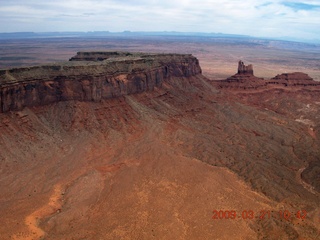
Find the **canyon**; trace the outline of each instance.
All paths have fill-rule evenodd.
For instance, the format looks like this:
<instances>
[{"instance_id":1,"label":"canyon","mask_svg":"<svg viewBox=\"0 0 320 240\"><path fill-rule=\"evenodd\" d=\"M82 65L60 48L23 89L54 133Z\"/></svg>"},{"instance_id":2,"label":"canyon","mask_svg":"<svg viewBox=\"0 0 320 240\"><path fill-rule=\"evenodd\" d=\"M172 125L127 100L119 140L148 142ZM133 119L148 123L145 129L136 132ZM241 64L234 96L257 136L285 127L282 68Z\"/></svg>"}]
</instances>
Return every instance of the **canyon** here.
<instances>
[{"instance_id":1,"label":"canyon","mask_svg":"<svg viewBox=\"0 0 320 240\"><path fill-rule=\"evenodd\" d=\"M78 53L67 62L0 70L1 109L0 118L0 170L1 176L0 209L1 217L0 232L2 239L317 239L320 235L320 186L319 182L320 130L320 91L319 82L300 72L281 74L267 80L254 76L253 65L246 66L241 60L235 75L223 80L213 80L203 75L199 60L191 54L166 54L110 51L83 51ZM236 219L214 218L212 213L216 211L236 211ZM278 215L281 210L291 212L287 219ZM243 214L252 211L255 216L251 219L244 218ZM263 211L273 212L269 217L260 217ZM304 211L308 214L304 218L299 214Z\"/></svg>"}]
</instances>

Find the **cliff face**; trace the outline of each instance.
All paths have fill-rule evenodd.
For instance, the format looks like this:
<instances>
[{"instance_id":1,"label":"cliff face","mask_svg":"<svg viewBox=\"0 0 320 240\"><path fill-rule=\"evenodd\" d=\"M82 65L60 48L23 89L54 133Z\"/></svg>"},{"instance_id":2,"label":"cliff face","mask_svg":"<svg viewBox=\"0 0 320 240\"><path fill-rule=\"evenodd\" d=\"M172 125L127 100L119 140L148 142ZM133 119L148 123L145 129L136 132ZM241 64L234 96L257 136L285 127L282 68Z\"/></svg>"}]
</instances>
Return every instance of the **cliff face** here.
<instances>
[{"instance_id":1,"label":"cliff face","mask_svg":"<svg viewBox=\"0 0 320 240\"><path fill-rule=\"evenodd\" d=\"M238 74L244 74L253 75L253 66L251 64L247 66L246 66L243 64L245 63L240 60L238 63Z\"/></svg>"},{"instance_id":2,"label":"cliff face","mask_svg":"<svg viewBox=\"0 0 320 240\"><path fill-rule=\"evenodd\" d=\"M24 68L16 68L8 70L0 70L0 101L1 105L0 112L6 112L12 110L20 110L26 106L46 105L54 102L70 100L91 101L99 101L103 99L118 97L124 95L137 93L152 90L156 87L161 87L162 83L169 80L173 77L190 77L201 73L201 69L198 60L191 55L165 54L142 54L106 52L92 53L89 52L85 53L79 53L68 62L44 66L39 66Z\"/></svg>"}]
</instances>

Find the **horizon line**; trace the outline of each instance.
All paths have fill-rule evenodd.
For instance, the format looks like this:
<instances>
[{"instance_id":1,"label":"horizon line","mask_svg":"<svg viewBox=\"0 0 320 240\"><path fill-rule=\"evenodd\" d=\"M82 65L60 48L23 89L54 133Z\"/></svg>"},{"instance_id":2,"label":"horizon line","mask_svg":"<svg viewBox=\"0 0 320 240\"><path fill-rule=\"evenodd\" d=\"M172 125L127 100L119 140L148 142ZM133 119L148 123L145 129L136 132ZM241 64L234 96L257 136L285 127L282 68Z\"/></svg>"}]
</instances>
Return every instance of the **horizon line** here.
<instances>
[{"instance_id":1,"label":"horizon line","mask_svg":"<svg viewBox=\"0 0 320 240\"><path fill-rule=\"evenodd\" d=\"M286 36L277 38L275 37L258 36L254 36L242 34L225 33L217 32L190 32L170 31L164 30L166 31L130 31L132 30L114 31L116 32L105 30L102 31L98 30L93 30L91 31L41 31L37 32L33 31L26 31L20 32L22 31L12 32L0 32L0 38L0 39L4 39L1 36L10 35L20 35L24 34L26 35L31 34L35 37L41 35L53 35L50 37L54 37L54 34L76 34L80 36L85 34L88 35L92 34L98 36L101 34L100 36L113 35L117 34L125 36L132 35L132 36L136 35L140 35L142 36L146 35L161 36L186 36L190 37L195 36L195 37L199 36L206 37L204 36L228 37L232 38L233 37L257 39L266 40L270 40L283 41L304 43L313 44L320 44L320 39L306 39L287 37ZM24 37L29 38L33 36L17 36L14 38L22 38Z\"/></svg>"}]
</instances>

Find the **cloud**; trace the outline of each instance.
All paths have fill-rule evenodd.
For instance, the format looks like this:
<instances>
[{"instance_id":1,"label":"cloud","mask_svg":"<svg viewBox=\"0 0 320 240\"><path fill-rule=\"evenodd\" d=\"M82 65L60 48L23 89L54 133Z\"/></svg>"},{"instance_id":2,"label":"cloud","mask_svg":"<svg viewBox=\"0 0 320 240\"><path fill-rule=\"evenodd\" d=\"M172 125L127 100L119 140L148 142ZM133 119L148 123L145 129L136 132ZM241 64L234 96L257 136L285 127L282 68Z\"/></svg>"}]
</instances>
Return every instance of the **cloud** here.
<instances>
[{"instance_id":1,"label":"cloud","mask_svg":"<svg viewBox=\"0 0 320 240\"><path fill-rule=\"evenodd\" d=\"M284 5L291 8L296 11L303 10L316 10L320 8L320 5L318 4L312 4L300 2L289 2L285 1L287 2L283 2L283 6Z\"/></svg>"},{"instance_id":2,"label":"cloud","mask_svg":"<svg viewBox=\"0 0 320 240\"><path fill-rule=\"evenodd\" d=\"M31 0L27 1L17 0L1 2L0 11L0 19L3 24L0 27L0 32L27 31L119 31L127 30L136 31L176 31L199 32L218 32L270 37L295 36L303 36L309 38L320 38L318 29L320 21L320 9L317 0L294 1L272 0L197 0L112 0L67 0L43 1Z\"/></svg>"}]
</instances>

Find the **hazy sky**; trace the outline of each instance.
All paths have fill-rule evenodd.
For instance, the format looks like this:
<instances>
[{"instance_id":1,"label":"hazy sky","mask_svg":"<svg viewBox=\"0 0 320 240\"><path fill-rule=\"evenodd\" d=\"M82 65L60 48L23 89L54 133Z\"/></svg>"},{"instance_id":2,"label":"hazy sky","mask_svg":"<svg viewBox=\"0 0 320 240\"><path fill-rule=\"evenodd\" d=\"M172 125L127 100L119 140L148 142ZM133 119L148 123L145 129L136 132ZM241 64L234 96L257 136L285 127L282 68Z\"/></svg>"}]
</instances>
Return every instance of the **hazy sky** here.
<instances>
[{"instance_id":1,"label":"hazy sky","mask_svg":"<svg viewBox=\"0 0 320 240\"><path fill-rule=\"evenodd\" d=\"M126 30L135 31L170 31L193 32L216 32L268 37L281 37L285 36L308 39L320 39L320 0L285 1L279 0L40 0L0 0L0 32L32 31L37 32L60 31L107 31L118 32Z\"/></svg>"}]
</instances>

